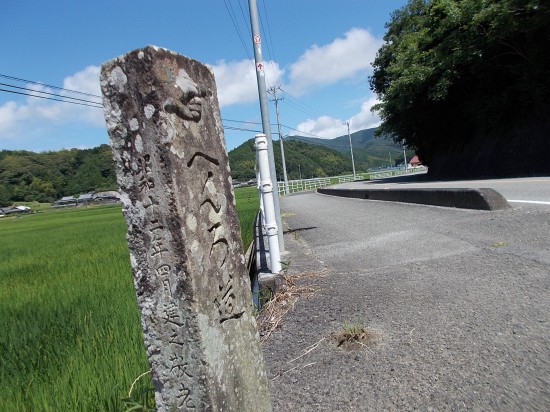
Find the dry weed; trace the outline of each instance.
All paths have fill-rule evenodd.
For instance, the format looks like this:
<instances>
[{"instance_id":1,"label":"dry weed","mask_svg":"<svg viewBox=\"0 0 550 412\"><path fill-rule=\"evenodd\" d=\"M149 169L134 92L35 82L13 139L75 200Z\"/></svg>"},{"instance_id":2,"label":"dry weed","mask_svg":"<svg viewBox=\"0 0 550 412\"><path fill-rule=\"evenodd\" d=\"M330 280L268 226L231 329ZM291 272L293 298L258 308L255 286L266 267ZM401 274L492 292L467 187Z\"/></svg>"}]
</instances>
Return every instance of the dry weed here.
<instances>
[{"instance_id":1,"label":"dry weed","mask_svg":"<svg viewBox=\"0 0 550 412\"><path fill-rule=\"evenodd\" d=\"M283 285L280 290L276 292L274 296L265 304L259 314L257 321L258 329L260 333L262 343L268 340L271 335L282 323L286 314L292 309L300 297L309 297L316 291L315 287L308 283L303 283L304 280L319 276L325 272L306 272L296 276L283 275Z\"/></svg>"}]
</instances>

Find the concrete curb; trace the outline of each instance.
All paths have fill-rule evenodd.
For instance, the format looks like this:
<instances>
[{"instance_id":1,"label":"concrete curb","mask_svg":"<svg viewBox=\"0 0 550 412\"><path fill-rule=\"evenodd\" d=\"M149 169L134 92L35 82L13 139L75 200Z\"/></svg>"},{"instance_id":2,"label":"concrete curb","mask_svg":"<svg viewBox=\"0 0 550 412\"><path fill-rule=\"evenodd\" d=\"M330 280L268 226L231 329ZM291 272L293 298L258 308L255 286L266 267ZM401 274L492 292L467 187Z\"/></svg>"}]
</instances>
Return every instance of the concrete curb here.
<instances>
[{"instance_id":1,"label":"concrete curb","mask_svg":"<svg viewBox=\"0 0 550 412\"><path fill-rule=\"evenodd\" d=\"M494 211L511 208L505 198L498 192L493 189L487 188L474 189L452 188L398 189L348 189L320 188L316 191L322 194L345 197L373 200L400 202L469 209Z\"/></svg>"}]
</instances>

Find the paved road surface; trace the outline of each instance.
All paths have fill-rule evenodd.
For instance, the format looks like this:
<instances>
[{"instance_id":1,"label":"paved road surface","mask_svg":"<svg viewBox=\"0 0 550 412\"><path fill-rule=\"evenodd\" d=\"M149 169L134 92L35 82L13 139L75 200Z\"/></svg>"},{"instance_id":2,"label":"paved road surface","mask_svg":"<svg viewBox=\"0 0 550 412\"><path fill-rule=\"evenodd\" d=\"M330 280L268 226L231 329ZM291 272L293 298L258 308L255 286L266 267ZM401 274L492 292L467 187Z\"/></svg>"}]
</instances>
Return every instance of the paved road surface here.
<instances>
[{"instance_id":1,"label":"paved road surface","mask_svg":"<svg viewBox=\"0 0 550 412\"><path fill-rule=\"evenodd\" d=\"M415 174L416 175L400 176L394 178L369 181L346 183L334 187L343 188L366 188L370 187L379 189L384 188L460 188L492 188L498 191L510 202L542 202L550 205L550 176L541 177L521 178L493 179L454 181L427 181L425 173Z\"/></svg>"},{"instance_id":2,"label":"paved road surface","mask_svg":"<svg viewBox=\"0 0 550 412\"><path fill-rule=\"evenodd\" d=\"M331 197L310 193L281 198L286 222L292 233L285 234L292 274L303 272L318 273L326 269L328 273L307 278L318 290L312 297L300 299L279 330L264 346L275 411L390 411L427 410L522 411L549 411L550 404L550 207L546 205L518 203L510 210L489 212ZM343 322L363 322L377 334L378 342L358 351L343 351L329 336L341 330Z\"/></svg>"}]
</instances>

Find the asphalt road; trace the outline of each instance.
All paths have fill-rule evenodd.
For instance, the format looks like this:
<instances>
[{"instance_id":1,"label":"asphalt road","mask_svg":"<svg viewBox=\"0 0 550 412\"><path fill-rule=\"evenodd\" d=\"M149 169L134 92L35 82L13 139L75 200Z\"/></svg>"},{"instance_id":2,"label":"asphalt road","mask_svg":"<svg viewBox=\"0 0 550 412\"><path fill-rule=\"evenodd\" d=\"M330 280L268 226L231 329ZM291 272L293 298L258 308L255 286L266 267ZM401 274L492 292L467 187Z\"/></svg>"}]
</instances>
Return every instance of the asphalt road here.
<instances>
[{"instance_id":1,"label":"asphalt road","mask_svg":"<svg viewBox=\"0 0 550 412\"><path fill-rule=\"evenodd\" d=\"M446 181L430 181L426 179L425 173L410 175L392 178L369 181L352 182L334 186L340 188L368 188L370 187L379 189L386 188L390 189L403 188L493 188L502 194L509 202L520 203L540 202L550 204L550 176L522 178L488 179L476 180Z\"/></svg>"},{"instance_id":2,"label":"asphalt road","mask_svg":"<svg viewBox=\"0 0 550 412\"><path fill-rule=\"evenodd\" d=\"M490 212L333 197L310 193L281 198L287 228L286 241L291 274L309 273L301 280L317 288L312 297L300 299L264 347L275 411L459 411L549 411L550 404L550 206L543 204L514 203L512 209ZM374 342L358 350L344 351L330 335L341 331L344 322L365 324L375 336ZM521 196L522 192L511 192L505 196Z\"/></svg>"}]
</instances>

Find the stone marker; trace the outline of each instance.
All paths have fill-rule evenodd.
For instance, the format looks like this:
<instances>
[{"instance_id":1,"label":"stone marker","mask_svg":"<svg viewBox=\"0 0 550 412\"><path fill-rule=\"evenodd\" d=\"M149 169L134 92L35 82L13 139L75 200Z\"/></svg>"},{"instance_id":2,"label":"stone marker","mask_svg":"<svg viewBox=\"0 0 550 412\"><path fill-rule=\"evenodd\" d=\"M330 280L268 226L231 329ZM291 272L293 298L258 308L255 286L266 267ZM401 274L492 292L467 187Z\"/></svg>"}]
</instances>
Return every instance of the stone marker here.
<instances>
[{"instance_id":1,"label":"stone marker","mask_svg":"<svg viewBox=\"0 0 550 412\"><path fill-rule=\"evenodd\" d=\"M102 65L101 78L105 116L110 137L128 230L127 236L145 342L155 388L158 411L271 411L267 380L255 320L252 314L252 300L232 188L214 77L210 69L199 62L155 46L148 46L112 60Z\"/></svg>"}]
</instances>

